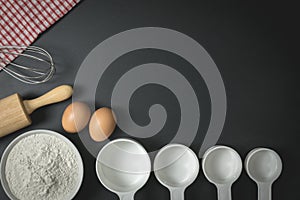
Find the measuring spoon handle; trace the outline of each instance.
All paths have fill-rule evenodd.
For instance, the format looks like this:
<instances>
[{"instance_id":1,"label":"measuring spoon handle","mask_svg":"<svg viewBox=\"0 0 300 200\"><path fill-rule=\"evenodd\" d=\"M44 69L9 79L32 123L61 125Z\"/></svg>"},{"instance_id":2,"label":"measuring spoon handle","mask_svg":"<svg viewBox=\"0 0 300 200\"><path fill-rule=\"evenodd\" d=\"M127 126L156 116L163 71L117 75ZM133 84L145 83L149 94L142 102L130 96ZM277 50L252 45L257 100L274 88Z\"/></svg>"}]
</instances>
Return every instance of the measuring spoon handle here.
<instances>
[{"instance_id":1,"label":"measuring spoon handle","mask_svg":"<svg viewBox=\"0 0 300 200\"><path fill-rule=\"evenodd\" d=\"M118 194L120 200L134 200L134 193L120 193L122 194Z\"/></svg>"},{"instance_id":2,"label":"measuring spoon handle","mask_svg":"<svg viewBox=\"0 0 300 200\"><path fill-rule=\"evenodd\" d=\"M182 188L174 188L170 189L170 192L171 200L184 200L184 190L186 189Z\"/></svg>"},{"instance_id":3,"label":"measuring spoon handle","mask_svg":"<svg viewBox=\"0 0 300 200\"><path fill-rule=\"evenodd\" d=\"M258 185L258 200L270 200L272 199L271 190L272 184L270 183L260 183L256 184Z\"/></svg>"},{"instance_id":4,"label":"measuring spoon handle","mask_svg":"<svg viewBox=\"0 0 300 200\"><path fill-rule=\"evenodd\" d=\"M218 200L231 200L231 185L227 185L225 184L223 185L217 185L218 195Z\"/></svg>"}]
</instances>

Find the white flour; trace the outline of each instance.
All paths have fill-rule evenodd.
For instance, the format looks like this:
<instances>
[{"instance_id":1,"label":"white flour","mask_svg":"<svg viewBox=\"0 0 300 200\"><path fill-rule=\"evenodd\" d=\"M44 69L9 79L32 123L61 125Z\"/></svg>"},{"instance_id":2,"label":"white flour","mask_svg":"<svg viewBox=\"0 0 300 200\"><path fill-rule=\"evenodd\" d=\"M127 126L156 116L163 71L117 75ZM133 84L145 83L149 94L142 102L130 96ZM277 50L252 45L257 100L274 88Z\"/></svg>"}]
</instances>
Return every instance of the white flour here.
<instances>
[{"instance_id":1,"label":"white flour","mask_svg":"<svg viewBox=\"0 0 300 200\"><path fill-rule=\"evenodd\" d=\"M79 169L75 152L71 149L67 143L54 136L43 134L35 134L24 138L15 145L9 154L8 157L5 170L8 184L11 191L15 197L21 200L65 200L69 193L74 190L78 181L78 177Z\"/></svg>"}]
</instances>

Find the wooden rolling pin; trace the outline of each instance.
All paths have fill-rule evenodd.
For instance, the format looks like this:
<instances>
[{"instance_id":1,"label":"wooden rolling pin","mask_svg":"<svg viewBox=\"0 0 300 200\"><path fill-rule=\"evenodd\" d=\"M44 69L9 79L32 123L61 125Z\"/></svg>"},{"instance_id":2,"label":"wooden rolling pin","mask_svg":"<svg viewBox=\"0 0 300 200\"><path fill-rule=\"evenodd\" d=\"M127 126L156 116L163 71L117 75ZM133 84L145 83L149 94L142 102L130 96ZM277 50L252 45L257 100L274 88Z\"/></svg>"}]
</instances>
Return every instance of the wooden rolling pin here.
<instances>
[{"instance_id":1,"label":"wooden rolling pin","mask_svg":"<svg viewBox=\"0 0 300 200\"><path fill-rule=\"evenodd\" d=\"M21 96L17 93L0 100L0 137L7 135L25 127L32 123L29 115L34 111L39 108L43 106L63 101L71 97L73 91L71 86L67 85L63 85L58 87L57 87L45 94L35 99L31 100L25 100L23 101Z\"/></svg>"}]
</instances>

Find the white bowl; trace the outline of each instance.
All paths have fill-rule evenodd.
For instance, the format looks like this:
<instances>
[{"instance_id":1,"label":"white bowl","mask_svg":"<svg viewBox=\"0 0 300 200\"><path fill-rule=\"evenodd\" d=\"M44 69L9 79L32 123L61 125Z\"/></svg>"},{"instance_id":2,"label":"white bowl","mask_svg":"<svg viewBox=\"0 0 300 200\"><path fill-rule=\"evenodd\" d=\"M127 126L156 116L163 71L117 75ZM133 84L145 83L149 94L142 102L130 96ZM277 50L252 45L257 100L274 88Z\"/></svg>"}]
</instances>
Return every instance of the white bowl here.
<instances>
[{"instance_id":1,"label":"white bowl","mask_svg":"<svg viewBox=\"0 0 300 200\"><path fill-rule=\"evenodd\" d=\"M56 132L49 130L33 130L22 134L16 138L8 145L3 154L1 159L0 166L0 177L2 186L4 190L8 197L12 200L18 200L11 192L7 182L5 174L5 170L7 158L9 154L12 149L19 141L28 136L36 134L47 134L53 136L54 136L68 144L69 146L74 152L77 158L77 161L79 169L79 173L78 182L75 188L72 192L71 191L65 200L69 200L73 199L79 190L81 186L84 172L82 159L77 149L71 141L64 136Z\"/></svg>"}]
</instances>

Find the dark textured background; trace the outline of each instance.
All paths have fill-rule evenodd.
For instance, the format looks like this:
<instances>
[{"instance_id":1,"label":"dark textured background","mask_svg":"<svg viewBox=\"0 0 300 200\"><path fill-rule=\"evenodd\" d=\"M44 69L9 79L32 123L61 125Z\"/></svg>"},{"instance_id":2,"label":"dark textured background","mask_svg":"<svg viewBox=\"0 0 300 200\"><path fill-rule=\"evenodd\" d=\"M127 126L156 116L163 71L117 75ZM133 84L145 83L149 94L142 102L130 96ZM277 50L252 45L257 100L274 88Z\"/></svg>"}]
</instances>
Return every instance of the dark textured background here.
<instances>
[{"instance_id":1,"label":"dark textured background","mask_svg":"<svg viewBox=\"0 0 300 200\"><path fill-rule=\"evenodd\" d=\"M113 0L109 1L85 0L55 25L39 37L35 44L46 49L53 55L57 69L55 77L48 83L41 85L25 85L11 78L3 72L0 73L0 99L16 92L27 98L33 98L60 84L72 84L80 64L87 55L98 43L115 34L128 29L147 26L156 26L170 28L186 34L198 41L209 53L217 65L222 75L227 92L228 108L226 121L223 133L218 143L234 147L244 159L246 154L253 148L258 146L271 147L281 154L284 168L282 176L273 186L273 200L299 199L298 182L299 176L299 129L299 83L298 79L299 65L299 34L297 30L300 22L296 4L286 1L279 3L272 1L143 1L133 0L129 1ZM77 135L71 135L64 132L60 124L60 120L63 110L72 100L40 109L32 115L33 125L0 140L0 155L13 139L23 132L34 129L42 128L55 130L67 136L78 148L83 158L85 169L85 177L81 188L75 199L118 199L115 195L104 188L97 179L94 168L95 159L85 148ZM149 85L142 88L132 97L131 106L133 118L140 124L147 123L146 111L148 106L154 103L162 103L170 113L174 113L158 137L139 141L149 150L157 149L168 141L178 126L178 103L171 92L165 88L155 85ZM153 51L140 51L120 58L116 61L102 81L96 96L97 106L109 106L110 82L118 77L118 66L131 66L149 61L153 61L167 63L175 68L180 64L189 65L183 61L165 52ZM209 101L205 85L200 77L196 78L188 65L185 74L196 89L197 93L204 96L200 101L201 110L204 121L191 148L197 152L200 147L210 113L208 105ZM198 178L185 192L186 199L216 199L216 188L208 182L201 171ZM243 170L241 177L233 186L233 199L256 200L256 187ZM152 173L149 182L136 194L135 199L169 199L168 190L158 183ZM8 199L0 187L0 200ZM114 138L122 136L121 131L117 129ZM152 95L154 92L159 98Z\"/></svg>"}]
</instances>

